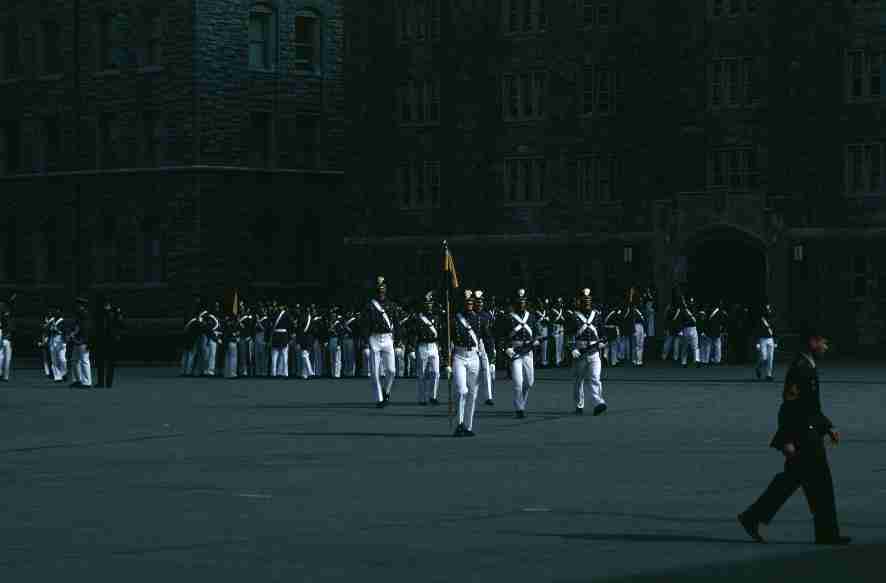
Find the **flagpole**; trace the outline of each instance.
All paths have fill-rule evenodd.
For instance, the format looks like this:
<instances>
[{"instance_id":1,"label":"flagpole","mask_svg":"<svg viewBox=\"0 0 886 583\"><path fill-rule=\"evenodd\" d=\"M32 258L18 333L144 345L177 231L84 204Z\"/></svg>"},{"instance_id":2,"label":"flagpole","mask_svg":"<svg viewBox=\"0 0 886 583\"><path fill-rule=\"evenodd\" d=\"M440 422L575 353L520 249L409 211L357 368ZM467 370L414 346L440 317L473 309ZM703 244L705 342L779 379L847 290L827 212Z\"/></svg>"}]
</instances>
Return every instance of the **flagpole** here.
<instances>
[{"instance_id":1,"label":"flagpole","mask_svg":"<svg viewBox=\"0 0 886 583\"><path fill-rule=\"evenodd\" d=\"M447 371L452 370L452 353L451 330L450 295L451 279L446 281L445 286L446 308L447 336ZM451 431L453 422L453 410L452 375L447 373L448 385L448 417ZM444 256L444 265L447 272L451 268L450 257L447 241L443 240Z\"/></svg>"}]
</instances>

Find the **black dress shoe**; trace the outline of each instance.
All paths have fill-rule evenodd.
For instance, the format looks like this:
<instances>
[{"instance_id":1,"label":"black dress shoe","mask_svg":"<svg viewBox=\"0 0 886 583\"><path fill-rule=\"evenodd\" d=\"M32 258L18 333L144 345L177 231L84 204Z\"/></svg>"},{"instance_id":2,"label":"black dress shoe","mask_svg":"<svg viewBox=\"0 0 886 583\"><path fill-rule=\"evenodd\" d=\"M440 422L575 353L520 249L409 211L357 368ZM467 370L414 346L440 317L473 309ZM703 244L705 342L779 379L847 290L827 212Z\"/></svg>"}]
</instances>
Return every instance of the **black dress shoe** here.
<instances>
[{"instance_id":1,"label":"black dress shoe","mask_svg":"<svg viewBox=\"0 0 886 583\"><path fill-rule=\"evenodd\" d=\"M755 541L759 543L764 543L765 541L759 532L759 523L753 520L744 513L742 513L737 516L738 521L742 526L747 534Z\"/></svg>"},{"instance_id":2,"label":"black dress shoe","mask_svg":"<svg viewBox=\"0 0 886 583\"><path fill-rule=\"evenodd\" d=\"M464 425L463 424L459 424L455 430L454 434L452 435L455 437L461 437L465 436L466 429Z\"/></svg>"},{"instance_id":3,"label":"black dress shoe","mask_svg":"<svg viewBox=\"0 0 886 583\"><path fill-rule=\"evenodd\" d=\"M767 382L772 382L774 381L774 377L770 376L767 376L766 379Z\"/></svg>"},{"instance_id":4,"label":"black dress shoe","mask_svg":"<svg viewBox=\"0 0 886 583\"><path fill-rule=\"evenodd\" d=\"M385 407L385 402L383 401L381 401L376 403L376 408L380 409Z\"/></svg>"},{"instance_id":5,"label":"black dress shoe","mask_svg":"<svg viewBox=\"0 0 886 583\"><path fill-rule=\"evenodd\" d=\"M464 437L473 437L476 435L473 431L466 428L465 427L463 434Z\"/></svg>"},{"instance_id":6,"label":"black dress shoe","mask_svg":"<svg viewBox=\"0 0 886 583\"><path fill-rule=\"evenodd\" d=\"M488 399L485 401L485 405L488 406L494 406L494 402L492 399Z\"/></svg>"},{"instance_id":7,"label":"black dress shoe","mask_svg":"<svg viewBox=\"0 0 886 583\"><path fill-rule=\"evenodd\" d=\"M439 405L439 400L435 398L433 398L429 401L431 405L435 406Z\"/></svg>"},{"instance_id":8,"label":"black dress shoe","mask_svg":"<svg viewBox=\"0 0 886 583\"><path fill-rule=\"evenodd\" d=\"M389 394L384 394L383 399L384 402L386 402L390 401L390 394L388 393Z\"/></svg>"},{"instance_id":9,"label":"black dress shoe","mask_svg":"<svg viewBox=\"0 0 886 583\"><path fill-rule=\"evenodd\" d=\"M575 415L583 415L583 408L579 408L577 406L574 412Z\"/></svg>"},{"instance_id":10,"label":"black dress shoe","mask_svg":"<svg viewBox=\"0 0 886 583\"><path fill-rule=\"evenodd\" d=\"M105 388L103 384L97 384L96 383L95 388Z\"/></svg>"},{"instance_id":11,"label":"black dress shoe","mask_svg":"<svg viewBox=\"0 0 886 583\"><path fill-rule=\"evenodd\" d=\"M518 419L524 419L526 415L525 412L526 411L521 411L519 410L515 412L515 417Z\"/></svg>"},{"instance_id":12,"label":"black dress shoe","mask_svg":"<svg viewBox=\"0 0 886 583\"><path fill-rule=\"evenodd\" d=\"M79 381L75 381L68 386L71 388L77 388L83 386Z\"/></svg>"},{"instance_id":13,"label":"black dress shoe","mask_svg":"<svg viewBox=\"0 0 886 583\"><path fill-rule=\"evenodd\" d=\"M418 404L420 406L427 406L428 403L425 401L419 401Z\"/></svg>"},{"instance_id":14,"label":"black dress shoe","mask_svg":"<svg viewBox=\"0 0 886 583\"><path fill-rule=\"evenodd\" d=\"M593 413L594 416L598 416L605 412L608 408L606 404L600 404L595 407Z\"/></svg>"},{"instance_id":15,"label":"black dress shoe","mask_svg":"<svg viewBox=\"0 0 886 583\"><path fill-rule=\"evenodd\" d=\"M821 539L817 539L814 544L821 545L828 545L843 546L848 545L852 542L852 538L847 536L838 536Z\"/></svg>"}]
</instances>

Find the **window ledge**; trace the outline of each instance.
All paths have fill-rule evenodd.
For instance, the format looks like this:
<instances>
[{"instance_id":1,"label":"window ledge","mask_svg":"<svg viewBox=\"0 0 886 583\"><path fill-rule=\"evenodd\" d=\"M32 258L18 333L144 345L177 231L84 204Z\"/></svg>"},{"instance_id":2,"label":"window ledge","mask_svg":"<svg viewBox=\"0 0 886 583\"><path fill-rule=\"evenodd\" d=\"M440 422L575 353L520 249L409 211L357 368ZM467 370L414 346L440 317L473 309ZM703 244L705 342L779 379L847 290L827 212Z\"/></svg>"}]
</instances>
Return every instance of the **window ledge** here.
<instances>
[{"instance_id":1,"label":"window ledge","mask_svg":"<svg viewBox=\"0 0 886 583\"><path fill-rule=\"evenodd\" d=\"M529 125L547 121L547 117L532 117L534 118L516 119L504 119L503 122L510 125L517 125L524 124Z\"/></svg>"},{"instance_id":2,"label":"window ledge","mask_svg":"<svg viewBox=\"0 0 886 583\"><path fill-rule=\"evenodd\" d=\"M64 79L64 73L54 73L52 74L45 74L38 77L38 81L48 81L46 82L55 81L60 81Z\"/></svg>"},{"instance_id":3,"label":"window ledge","mask_svg":"<svg viewBox=\"0 0 886 583\"><path fill-rule=\"evenodd\" d=\"M503 38L507 40L517 41L538 39L547 34L547 30L538 30L540 31L518 32L506 32L502 33Z\"/></svg>"},{"instance_id":4,"label":"window ledge","mask_svg":"<svg viewBox=\"0 0 886 583\"><path fill-rule=\"evenodd\" d=\"M138 71L140 73L149 74L162 72L166 69L164 65L151 65L149 66L144 66L139 68Z\"/></svg>"},{"instance_id":5,"label":"window ledge","mask_svg":"<svg viewBox=\"0 0 886 583\"><path fill-rule=\"evenodd\" d=\"M404 128L417 128L438 127L441 125L439 121L433 122L398 122L398 126Z\"/></svg>"},{"instance_id":6,"label":"window ledge","mask_svg":"<svg viewBox=\"0 0 886 583\"><path fill-rule=\"evenodd\" d=\"M440 210L440 204L435 206L399 206L398 209L402 212L407 212L418 213L423 212Z\"/></svg>"},{"instance_id":7,"label":"window ledge","mask_svg":"<svg viewBox=\"0 0 886 583\"><path fill-rule=\"evenodd\" d=\"M542 208L548 206L549 203L547 201L539 202L515 202L505 201L507 202L502 202L502 206L506 208Z\"/></svg>"},{"instance_id":8,"label":"window ledge","mask_svg":"<svg viewBox=\"0 0 886 583\"><path fill-rule=\"evenodd\" d=\"M8 85L12 85L17 83L21 81L23 79L20 77L15 77L11 78L8 78L0 79L0 86Z\"/></svg>"},{"instance_id":9,"label":"window ledge","mask_svg":"<svg viewBox=\"0 0 886 583\"><path fill-rule=\"evenodd\" d=\"M595 112L585 113L579 114L579 118L587 120L592 119L610 119L618 116L621 112L605 113Z\"/></svg>"},{"instance_id":10,"label":"window ledge","mask_svg":"<svg viewBox=\"0 0 886 583\"><path fill-rule=\"evenodd\" d=\"M275 73L276 69L272 67L270 68L262 68L254 67L250 66L248 69L250 73L263 74L267 75Z\"/></svg>"},{"instance_id":11,"label":"window ledge","mask_svg":"<svg viewBox=\"0 0 886 583\"><path fill-rule=\"evenodd\" d=\"M94 78L118 77L122 74L119 69L104 69L106 70L97 71L92 74Z\"/></svg>"},{"instance_id":12,"label":"window ledge","mask_svg":"<svg viewBox=\"0 0 886 583\"><path fill-rule=\"evenodd\" d=\"M103 290L131 290L154 289L167 289L170 285L165 282L106 282L102 283L95 283L90 286L92 289Z\"/></svg>"}]
</instances>

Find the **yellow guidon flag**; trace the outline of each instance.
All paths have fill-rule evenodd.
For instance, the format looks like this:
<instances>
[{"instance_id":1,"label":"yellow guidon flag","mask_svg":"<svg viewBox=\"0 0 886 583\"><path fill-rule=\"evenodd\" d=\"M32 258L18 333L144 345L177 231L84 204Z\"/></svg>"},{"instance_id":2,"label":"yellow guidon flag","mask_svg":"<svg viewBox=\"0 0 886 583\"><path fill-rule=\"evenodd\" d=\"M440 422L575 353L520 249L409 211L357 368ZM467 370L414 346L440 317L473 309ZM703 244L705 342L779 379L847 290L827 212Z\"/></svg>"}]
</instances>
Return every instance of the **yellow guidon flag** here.
<instances>
[{"instance_id":1,"label":"yellow guidon flag","mask_svg":"<svg viewBox=\"0 0 886 583\"><path fill-rule=\"evenodd\" d=\"M444 273L449 273L451 277L451 284L454 289L459 287L458 277L455 266L455 262L449 250L447 242L443 241L444 253L444 262L443 269Z\"/></svg>"}]
</instances>

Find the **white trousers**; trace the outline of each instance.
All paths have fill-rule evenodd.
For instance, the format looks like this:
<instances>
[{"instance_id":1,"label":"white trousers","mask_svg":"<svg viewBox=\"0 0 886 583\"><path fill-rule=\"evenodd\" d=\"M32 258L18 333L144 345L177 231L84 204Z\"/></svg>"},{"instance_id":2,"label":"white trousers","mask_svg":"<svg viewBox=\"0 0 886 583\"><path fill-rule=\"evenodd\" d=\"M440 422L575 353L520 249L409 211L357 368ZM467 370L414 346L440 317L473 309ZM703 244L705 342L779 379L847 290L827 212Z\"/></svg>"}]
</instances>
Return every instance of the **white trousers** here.
<instances>
[{"instance_id":1,"label":"white trousers","mask_svg":"<svg viewBox=\"0 0 886 583\"><path fill-rule=\"evenodd\" d=\"M254 358L254 342L252 338L243 339L241 338L238 343L237 349L238 361L238 376L249 376L251 373L250 366Z\"/></svg>"},{"instance_id":2,"label":"white trousers","mask_svg":"<svg viewBox=\"0 0 886 583\"><path fill-rule=\"evenodd\" d=\"M51 370L54 380L59 381L67 374L67 346L62 336L56 336L49 342L49 349L51 360Z\"/></svg>"},{"instance_id":3,"label":"white trousers","mask_svg":"<svg viewBox=\"0 0 886 583\"><path fill-rule=\"evenodd\" d=\"M13 354L13 347L11 342L7 339L3 339L0 343L0 374L4 380L8 381L10 378Z\"/></svg>"},{"instance_id":4,"label":"white trousers","mask_svg":"<svg viewBox=\"0 0 886 583\"><path fill-rule=\"evenodd\" d=\"M723 339L722 335L717 335L712 338L711 337L710 360L711 364L720 364L722 359L722 351Z\"/></svg>"},{"instance_id":5,"label":"white trousers","mask_svg":"<svg viewBox=\"0 0 886 583\"><path fill-rule=\"evenodd\" d=\"M494 400L495 363L491 362L486 352L484 351L479 354L480 368L480 384L485 396L486 400Z\"/></svg>"},{"instance_id":6,"label":"white trousers","mask_svg":"<svg viewBox=\"0 0 886 583\"><path fill-rule=\"evenodd\" d=\"M416 374L417 388L417 398L419 402L425 402L430 399L437 399L440 373L439 349L437 343L419 343L416 348L416 352L417 370Z\"/></svg>"},{"instance_id":7,"label":"white trousers","mask_svg":"<svg viewBox=\"0 0 886 583\"><path fill-rule=\"evenodd\" d=\"M74 368L73 373L74 381L78 382L87 387L92 386L91 365L91 359L88 345L74 345Z\"/></svg>"},{"instance_id":8,"label":"white trousers","mask_svg":"<svg viewBox=\"0 0 886 583\"><path fill-rule=\"evenodd\" d=\"M693 326L684 328L682 332L682 340L680 344L681 362L685 365L688 359L690 351L691 351L693 358L693 363L697 363L700 361L699 344L699 338L697 328Z\"/></svg>"},{"instance_id":9,"label":"white trousers","mask_svg":"<svg viewBox=\"0 0 886 583\"><path fill-rule=\"evenodd\" d=\"M354 377L356 372L356 363L355 344L353 338L349 337L344 337L341 342L342 366L342 374L346 377Z\"/></svg>"},{"instance_id":10,"label":"white trousers","mask_svg":"<svg viewBox=\"0 0 886 583\"><path fill-rule=\"evenodd\" d=\"M547 366L549 358L548 356L549 340L549 329L546 325L539 328L539 336L540 346L539 350L540 354L540 362L541 366Z\"/></svg>"},{"instance_id":11,"label":"white trousers","mask_svg":"<svg viewBox=\"0 0 886 583\"><path fill-rule=\"evenodd\" d=\"M614 365L618 364L620 360L620 356L622 352L623 339L620 335L607 346L608 352L608 360L610 365Z\"/></svg>"},{"instance_id":12,"label":"white trousers","mask_svg":"<svg viewBox=\"0 0 886 583\"><path fill-rule=\"evenodd\" d=\"M678 361L680 356L681 336L672 334L668 334L665 338L662 351L662 360L667 360L669 356L675 361Z\"/></svg>"},{"instance_id":13,"label":"white trousers","mask_svg":"<svg viewBox=\"0 0 886 583\"><path fill-rule=\"evenodd\" d=\"M479 383L480 362L478 351L463 351L456 349L453 355L452 367L453 371L453 383L455 387L458 401L458 421L460 425L464 424L467 429L472 429Z\"/></svg>"},{"instance_id":14,"label":"white trousers","mask_svg":"<svg viewBox=\"0 0 886 583\"><path fill-rule=\"evenodd\" d=\"M529 393L534 384L534 357L531 351L523 355L520 355L511 361L510 366L511 376L513 381L514 399L514 406L517 411L524 411L527 405Z\"/></svg>"},{"instance_id":15,"label":"white trousers","mask_svg":"<svg viewBox=\"0 0 886 583\"><path fill-rule=\"evenodd\" d=\"M605 403L602 396L601 369L601 359L599 353L595 353L582 355L573 365L574 375L574 396L577 409L583 409L585 406L585 388L589 387L591 402L594 407Z\"/></svg>"},{"instance_id":16,"label":"white trousers","mask_svg":"<svg viewBox=\"0 0 886 583\"><path fill-rule=\"evenodd\" d=\"M225 362L223 374L225 378L237 378L238 356L238 344L235 340L231 342L227 342L225 347L224 364Z\"/></svg>"},{"instance_id":17,"label":"white trousers","mask_svg":"<svg viewBox=\"0 0 886 583\"><path fill-rule=\"evenodd\" d=\"M761 372L765 377L772 377L774 372L774 360L775 344L773 338L759 338L757 343L758 359L756 367L757 371Z\"/></svg>"},{"instance_id":18,"label":"white trousers","mask_svg":"<svg viewBox=\"0 0 886 583\"><path fill-rule=\"evenodd\" d=\"M47 376L52 377L52 368L51 355L47 344L47 347L41 348L41 354L43 363L44 373Z\"/></svg>"},{"instance_id":19,"label":"white trousers","mask_svg":"<svg viewBox=\"0 0 886 583\"><path fill-rule=\"evenodd\" d=\"M564 359L564 327L560 324L556 324L552 326L552 333L554 344L555 365L560 366Z\"/></svg>"},{"instance_id":20,"label":"white trousers","mask_svg":"<svg viewBox=\"0 0 886 583\"><path fill-rule=\"evenodd\" d=\"M418 375L416 373L417 357L414 351L411 351L406 354L406 377L415 377Z\"/></svg>"},{"instance_id":21,"label":"white trousers","mask_svg":"<svg viewBox=\"0 0 886 583\"><path fill-rule=\"evenodd\" d=\"M395 360L396 376L400 378L404 377L406 372L405 363L405 349L401 347L396 347L394 351L395 353Z\"/></svg>"},{"instance_id":22,"label":"white trousers","mask_svg":"<svg viewBox=\"0 0 886 583\"><path fill-rule=\"evenodd\" d=\"M340 378L342 373L342 352L338 337L331 337L328 342L327 349L329 366L331 378Z\"/></svg>"},{"instance_id":23,"label":"white trousers","mask_svg":"<svg viewBox=\"0 0 886 583\"><path fill-rule=\"evenodd\" d=\"M372 352L368 345L362 349L362 353L363 357L361 365L361 375L371 379L372 375Z\"/></svg>"},{"instance_id":24,"label":"white trousers","mask_svg":"<svg viewBox=\"0 0 886 583\"><path fill-rule=\"evenodd\" d=\"M702 333L699 339L700 362L707 365L710 361L711 348L712 344L711 339L707 334Z\"/></svg>"},{"instance_id":25,"label":"white trousers","mask_svg":"<svg viewBox=\"0 0 886 583\"><path fill-rule=\"evenodd\" d=\"M323 376L324 372L325 359L324 358L324 351L323 347L318 339L315 339L311 348L311 363L313 372L312 376Z\"/></svg>"},{"instance_id":26,"label":"white trousers","mask_svg":"<svg viewBox=\"0 0 886 583\"><path fill-rule=\"evenodd\" d=\"M288 344L280 348L271 347L270 377L288 377L289 375L288 361L289 351L289 347Z\"/></svg>"},{"instance_id":27,"label":"white trousers","mask_svg":"<svg viewBox=\"0 0 886 583\"><path fill-rule=\"evenodd\" d=\"M216 360L218 343L213 339L206 338L205 341L206 345L205 352L206 359L204 373L211 376L216 376Z\"/></svg>"},{"instance_id":28,"label":"white trousers","mask_svg":"<svg viewBox=\"0 0 886 583\"><path fill-rule=\"evenodd\" d=\"M315 374L309 350L305 349L301 349L298 351L299 357L298 373L302 379L308 379L314 376Z\"/></svg>"},{"instance_id":29,"label":"white trousers","mask_svg":"<svg viewBox=\"0 0 886 583\"><path fill-rule=\"evenodd\" d=\"M630 340L630 352L633 364L638 365L642 365L643 363L645 338L646 338L645 330L642 323L635 323L633 333L629 340Z\"/></svg>"},{"instance_id":30,"label":"white trousers","mask_svg":"<svg viewBox=\"0 0 886 583\"><path fill-rule=\"evenodd\" d=\"M256 338L255 343L255 348L256 376L268 376L269 372L268 343L263 338L263 334L259 334Z\"/></svg>"},{"instance_id":31,"label":"white trousers","mask_svg":"<svg viewBox=\"0 0 886 583\"><path fill-rule=\"evenodd\" d=\"M391 334L381 334L369 336L369 347L370 353L369 366L373 389L377 402L381 402L385 395L390 395L393 386L396 373L395 355L394 351L393 338ZM381 377L385 377L383 386Z\"/></svg>"}]
</instances>

